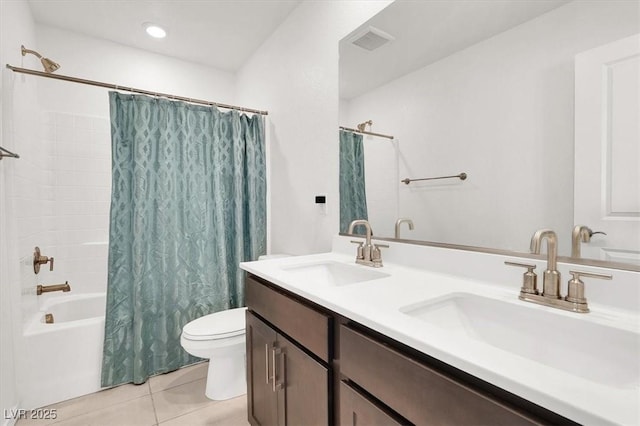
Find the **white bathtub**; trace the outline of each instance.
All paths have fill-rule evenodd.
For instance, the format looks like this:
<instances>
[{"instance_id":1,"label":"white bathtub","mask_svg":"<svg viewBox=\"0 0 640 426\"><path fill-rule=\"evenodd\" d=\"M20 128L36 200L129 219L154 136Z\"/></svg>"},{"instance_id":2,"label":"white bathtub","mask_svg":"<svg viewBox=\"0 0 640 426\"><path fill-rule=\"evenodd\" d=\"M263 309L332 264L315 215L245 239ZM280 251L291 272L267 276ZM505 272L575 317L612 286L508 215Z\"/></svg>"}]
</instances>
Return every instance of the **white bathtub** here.
<instances>
[{"instance_id":1,"label":"white bathtub","mask_svg":"<svg viewBox=\"0 0 640 426\"><path fill-rule=\"evenodd\" d=\"M90 294L64 295L50 298L43 303L39 311L26 325L24 330L25 352L25 377L18 379L25 384L25 399L23 403L26 408L35 408L95 392L101 389L100 382L103 344L106 293L91 293ZM45 323L45 316L48 312L54 315L54 323L50 324Z\"/></svg>"}]
</instances>

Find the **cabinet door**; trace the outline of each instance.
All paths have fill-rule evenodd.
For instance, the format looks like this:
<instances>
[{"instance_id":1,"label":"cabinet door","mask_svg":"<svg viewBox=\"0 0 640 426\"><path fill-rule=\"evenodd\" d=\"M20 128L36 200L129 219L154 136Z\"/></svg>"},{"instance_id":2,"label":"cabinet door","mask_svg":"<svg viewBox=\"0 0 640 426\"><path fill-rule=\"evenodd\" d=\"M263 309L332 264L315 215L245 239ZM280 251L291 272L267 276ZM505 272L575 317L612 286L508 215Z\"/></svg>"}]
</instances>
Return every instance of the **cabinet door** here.
<instances>
[{"instance_id":1,"label":"cabinet door","mask_svg":"<svg viewBox=\"0 0 640 426\"><path fill-rule=\"evenodd\" d=\"M316 361L283 336L278 335L278 344L280 352L277 363L277 376L278 384L281 384L279 406L281 411L279 424L292 425L327 425L329 421L329 405L328 401L329 385L328 369Z\"/></svg>"},{"instance_id":2,"label":"cabinet door","mask_svg":"<svg viewBox=\"0 0 640 426\"><path fill-rule=\"evenodd\" d=\"M375 404L364 397L355 390L341 381L340 386L339 404L340 408L340 426L358 426L373 425L398 426L403 424L396 420Z\"/></svg>"},{"instance_id":3,"label":"cabinet door","mask_svg":"<svg viewBox=\"0 0 640 426\"><path fill-rule=\"evenodd\" d=\"M269 426L277 424L277 393L273 391L273 370L272 361L274 346L277 336L276 332L260 320L248 310L246 316L247 391L248 413L250 423L255 426Z\"/></svg>"}]
</instances>

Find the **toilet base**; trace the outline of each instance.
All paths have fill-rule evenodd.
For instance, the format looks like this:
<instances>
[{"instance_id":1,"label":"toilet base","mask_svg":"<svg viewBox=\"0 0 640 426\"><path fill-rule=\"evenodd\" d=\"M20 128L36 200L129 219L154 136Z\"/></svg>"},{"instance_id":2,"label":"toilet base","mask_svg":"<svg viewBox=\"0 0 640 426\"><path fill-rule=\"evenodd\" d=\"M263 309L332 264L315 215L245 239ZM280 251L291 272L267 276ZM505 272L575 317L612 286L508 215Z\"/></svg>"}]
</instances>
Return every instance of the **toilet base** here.
<instances>
[{"instance_id":1,"label":"toilet base","mask_svg":"<svg viewBox=\"0 0 640 426\"><path fill-rule=\"evenodd\" d=\"M209 362L205 395L208 398L214 400L225 400L237 397L246 394L246 357L244 353L233 356L223 357L213 357Z\"/></svg>"}]
</instances>

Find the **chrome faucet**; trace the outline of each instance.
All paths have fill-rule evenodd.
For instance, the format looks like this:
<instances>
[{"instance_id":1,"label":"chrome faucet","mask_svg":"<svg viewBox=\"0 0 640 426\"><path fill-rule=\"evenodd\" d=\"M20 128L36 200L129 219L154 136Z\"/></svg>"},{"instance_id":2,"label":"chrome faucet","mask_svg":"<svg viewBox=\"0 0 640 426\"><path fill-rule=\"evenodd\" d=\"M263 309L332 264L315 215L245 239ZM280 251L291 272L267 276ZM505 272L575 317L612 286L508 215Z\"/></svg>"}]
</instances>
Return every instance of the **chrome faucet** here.
<instances>
[{"instance_id":1,"label":"chrome faucet","mask_svg":"<svg viewBox=\"0 0 640 426\"><path fill-rule=\"evenodd\" d=\"M399 219L398 219L395 225L395 238L398 239L400 238L400 228L402 223L407 223L410 231L414 229L414 225L412 220L407 218L401 218Z\"/></svg>"},{"instance_id":2,"label":"chrome faucet","mask_svg":"<svg viewBox=\"0 0 640 426\"><path fill-rule=\"evenodd\" d=\"M352 221L349 226L348 231L349 234L353 234L355 226L361 225L365 227L366 233L364 242L358 241L351 241L352 243L359 244L357 249L356 262L358 264L374 267L383 267L380 248L383 247L388 247L388 245L376 244L372 244L371 240L372 236L372 230L368 221L362 219Z\"/></svg>"},{"instance_id":3,"label":"chrome faucet","mask_svg":"<svg viewBox=\"0 0 640 426\"><path fill-rule=\"evenodd\" d=\"M576 225L573 230L572 235L572 245L571 258L581 258L581 242L587 243L590 242L591 238L594 234L601 234L606 235L606 233L600 231L594 232L589 227L582 225Z\"/></svg>"},{"instance_id":4,"label":"chrome faucet","mask_svg":"<svg viewBox=\"0 0 640 426\"><path fill-rule=\"evenodd\" d=\"M530 250L533 254L540 254L540 248L542 241L546 239L547 243L547 268L543 274L543 289L542 296L545 297L558 299L561 298L560 293L560 282L561 276L559 271L557 271L557 237L554 231L548 229L544 229L536 232L531 239Z\"/></svg>"},{"instance_id":5,"label":"chrome faucet","mask_svg":"<svg viewBox=\"0 0 640 426\"><path fill-rule=\"evenodd\" d=\"M560 273L557 269L557 236L552 230L544 229L536 232L532 237L530 249L532 253L539 254L542 241L546 239L547 243L547 267L543 275L543 293L539 294L537 288L537 277L534 271L537 265L506 261L506 265L523 267L527 269L523 276L523 282L519 296L520 300L580 313L588 313L589 309L585 296L584 283L580 278L587 277L605 279L612 279L612 275L577 271L570 271L572 278L568 283L568 289L567 296L563 298L560 293Z\"/></svg>"}]
</instances>

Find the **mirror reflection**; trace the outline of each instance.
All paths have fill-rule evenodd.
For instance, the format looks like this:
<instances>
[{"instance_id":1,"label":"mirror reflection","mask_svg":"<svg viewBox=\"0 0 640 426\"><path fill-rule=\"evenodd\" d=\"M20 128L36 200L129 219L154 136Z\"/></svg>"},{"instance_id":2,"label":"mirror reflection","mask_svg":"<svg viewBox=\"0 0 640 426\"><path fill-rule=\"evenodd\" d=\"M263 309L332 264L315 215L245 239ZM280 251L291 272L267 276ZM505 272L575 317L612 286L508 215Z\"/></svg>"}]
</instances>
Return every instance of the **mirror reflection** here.
<instances>
[{"instance_id":1,"label":"mirror reflection","mask_svg":"<svg viewBox=\"0 0 640 426\"><path fill-rule=\"evenodd\" d=\"M397 1L340 41L340 126L354 130L340 132L361 135L367 212L375 236L394 238L399 219L400 238L526 252L532 236L538 229L551 228L558 234L559 255L570 256L577 242L581 257L640 265L640 111L638 99L640 67L640 11L638 2L614 1L495 1L417 2ZM415 179L454 176L465 173L467 178L420 180ZM370 133L393 135L391 140ZM573 231L577 224L590 230Z\"/></svg>"}]
</instances>

